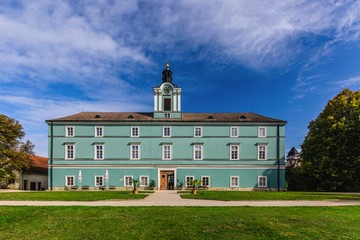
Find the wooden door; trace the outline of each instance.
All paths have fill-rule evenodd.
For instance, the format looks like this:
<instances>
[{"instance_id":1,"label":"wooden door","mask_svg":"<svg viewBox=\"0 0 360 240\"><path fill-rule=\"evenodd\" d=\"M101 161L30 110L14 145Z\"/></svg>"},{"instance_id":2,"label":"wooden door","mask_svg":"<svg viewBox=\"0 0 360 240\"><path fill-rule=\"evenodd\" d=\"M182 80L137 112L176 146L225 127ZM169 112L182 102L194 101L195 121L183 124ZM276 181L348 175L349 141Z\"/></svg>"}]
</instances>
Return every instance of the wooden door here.
<instances>
[{"instance_id":1,"label":"wooden door","mask_svg":"<svg viewBox=\"0 0 360 240\"><path fill-rule=\"evenodd\" d=\"M167 183L168 185L167 180L167 174L165 173L161 173L160 186L160 190L167 190Z\"/></svg>"}]
</instances>

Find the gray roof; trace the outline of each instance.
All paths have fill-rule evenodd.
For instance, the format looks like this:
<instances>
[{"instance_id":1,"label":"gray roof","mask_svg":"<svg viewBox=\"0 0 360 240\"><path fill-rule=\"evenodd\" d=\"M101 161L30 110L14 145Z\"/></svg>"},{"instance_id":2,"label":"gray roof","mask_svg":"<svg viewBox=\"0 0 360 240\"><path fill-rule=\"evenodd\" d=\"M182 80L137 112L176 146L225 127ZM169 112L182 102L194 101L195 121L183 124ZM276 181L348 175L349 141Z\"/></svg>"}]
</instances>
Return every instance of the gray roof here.
<instances>
[{"instance_id":1,"label":"gray roof","mask_svg":"<svg viewBox=\"0 0 360 240\"><path fill-rule=\"evenodd\" d=\"M80 113L60 118L50 120L46 120L47 123L52 122L120 122L249 122L270 123L274 123L284 125L288 122L281 120L272 118L264 116L254 113L250 112L240 113L183 113L181 118L153 118L154 112L82 112Z\"/></svg>"}]
</instances>

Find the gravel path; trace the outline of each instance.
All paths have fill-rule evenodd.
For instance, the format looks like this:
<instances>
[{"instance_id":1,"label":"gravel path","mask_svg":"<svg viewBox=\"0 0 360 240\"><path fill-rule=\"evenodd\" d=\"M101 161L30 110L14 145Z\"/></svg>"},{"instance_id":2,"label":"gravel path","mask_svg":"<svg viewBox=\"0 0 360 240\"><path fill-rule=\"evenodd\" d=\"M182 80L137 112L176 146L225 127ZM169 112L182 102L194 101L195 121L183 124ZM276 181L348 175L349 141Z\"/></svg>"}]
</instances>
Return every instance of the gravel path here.
<instances>
[{"instance_id":1,"label":"gravel path","mask_svg":"<svg viewBox=\"0 0 360 240\"><path fill-rule=\"evenodd\" d=\"M138 200L117 200L95 201L0 201L0 206L220 206L224 207L229 206L246 206L269 207L273 206L276 207L305 206L360 206L360 201L337 200L331 201L327 200L319 201L223 201L209 200L187 199L182 199L176 191L156 191L144 199Z\"/></svg>"}]
</instances>

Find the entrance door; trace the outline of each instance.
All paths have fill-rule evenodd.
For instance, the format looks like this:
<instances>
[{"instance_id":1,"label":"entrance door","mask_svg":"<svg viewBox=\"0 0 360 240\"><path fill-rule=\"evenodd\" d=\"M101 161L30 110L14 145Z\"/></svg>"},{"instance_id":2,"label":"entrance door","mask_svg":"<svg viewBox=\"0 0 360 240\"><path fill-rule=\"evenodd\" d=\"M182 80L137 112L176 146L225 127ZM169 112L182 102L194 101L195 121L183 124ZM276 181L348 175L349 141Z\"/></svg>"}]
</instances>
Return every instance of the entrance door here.
<instances>
[{"instance_id":1,"label":"entrance door","mask_svg":"<svg viewBox=\"0 0 360 240\"><path fill-rule=\"evenodd\" d=\"M24 180L23 183L23 190L27 190L28 180Z\"/></svg>"},{"instance_id":2,"label":"entrance door","mask_svg":"<svg viewBox=\"0 0 360 240\"><path fill-rule=\"evenodd\" d=\"M36 190L36 182L30 182L30 190Z\"/></svg>"},{"instance_id":3,"label":"entrance door","mask_svg":"<svg viewBox=\"0 0 360 240\"><path fill-rule=\"evenodd\" d=\"M160 190L173 190L174 188L174 171L170 170L169 171L165 170L164 171L160 171Z\"/></svg>"}]
</instances>

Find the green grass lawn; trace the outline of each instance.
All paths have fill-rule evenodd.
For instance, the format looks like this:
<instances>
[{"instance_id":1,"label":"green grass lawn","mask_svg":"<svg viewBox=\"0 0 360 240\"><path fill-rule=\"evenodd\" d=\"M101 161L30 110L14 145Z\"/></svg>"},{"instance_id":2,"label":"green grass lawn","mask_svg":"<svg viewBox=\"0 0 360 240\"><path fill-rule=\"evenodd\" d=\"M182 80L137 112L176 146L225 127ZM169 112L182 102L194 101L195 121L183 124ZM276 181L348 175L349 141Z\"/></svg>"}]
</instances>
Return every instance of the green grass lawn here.
<instances>
[{"instance_id":1,"label":"green grass lawn","mask_svg":"<svg viewBox=\"0 0 360 240\"><path fill-rule=\"evenodd\" d=\"M232 201L239 200L237 201L258 200L332 200L336 199L347 200L360 200L360 194L339 193L317 192L259 192L251 191L247 192L243 191L197 191L197 194L195 195L187 193L181 195L182 198L191 199L204 199L213 200Z\"/></svg>"},{"instance_id":2,"label":"green grass lawn","mask_svg":"<svg viewBox=\"0 0 360 240\"><path fill-rule=\"evenodd\" d=\"M146 197L149 192L145 192L142 194L133 195L131 191L56 191L50 192L0 192L0 200L19 200L42 201L40 200L49 201L97 201L101 200L122 199L142 199Z\"/></svg>"},{"instance_id":3,"label":"green grass lawn","mask_svg":"<svg viewBox=\"0 0 360 240\"><path fill-rule=\"evenodd\" d=\"M0 207L0 239L158 239L247 239L359 239L360 233L360 207L283 207L279 208L271 207L189 207L10 207Z\"/></svg>"}]
</instances>

